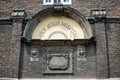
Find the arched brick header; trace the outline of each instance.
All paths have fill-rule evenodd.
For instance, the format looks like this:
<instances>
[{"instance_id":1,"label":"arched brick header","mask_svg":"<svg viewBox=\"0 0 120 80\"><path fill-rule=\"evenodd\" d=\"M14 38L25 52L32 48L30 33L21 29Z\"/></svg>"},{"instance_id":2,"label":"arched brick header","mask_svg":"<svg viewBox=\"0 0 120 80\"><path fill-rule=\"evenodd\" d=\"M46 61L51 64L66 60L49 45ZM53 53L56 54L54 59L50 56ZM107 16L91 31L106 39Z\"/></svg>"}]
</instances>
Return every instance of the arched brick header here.
<instances>
[{"instance_id":1,"label":"arched brick header","mask_svg":"<svg viewBox=\"0 0 120 80\"><path fill-rule=\"evenodd\" d=\"M90 25L86 18L83 14L76 10L70 7L60 7L62 6L54 7L56 6L48 8L47 8L39 12L34 16L33 17L31 20L29 20L26 26L23 34L23 38L27 40L28 41L32 39L32 34L34 30L38 24L39 22L40 24L40 20L41 21L45 18L49 17L50 16L63 16L68 17L74 20L81 25L81 27L83 30L85 34L86 38L84 38L88 40L93 37L93 33Z\"/></svg>"}]
</instances>

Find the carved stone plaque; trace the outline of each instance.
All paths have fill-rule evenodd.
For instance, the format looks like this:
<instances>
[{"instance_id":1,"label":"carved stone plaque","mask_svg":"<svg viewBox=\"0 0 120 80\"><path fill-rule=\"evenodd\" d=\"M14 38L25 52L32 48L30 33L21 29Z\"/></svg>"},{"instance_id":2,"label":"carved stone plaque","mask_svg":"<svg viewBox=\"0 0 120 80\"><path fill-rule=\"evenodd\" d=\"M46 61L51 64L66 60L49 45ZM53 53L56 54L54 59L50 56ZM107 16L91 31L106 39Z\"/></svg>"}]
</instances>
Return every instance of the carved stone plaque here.
<instances>
[{"instance_id":1,"label":"carved stone plaque","mask_svg":"<svg viewBox=\"0 0 120 80\"><path fill-rule=\"evenodd\" d=\"M45 53L47 54L45 54L46 56L45 66L45 70L44 74L61 74L66 73L64 74L69 74L73 73L73 58L72 51L69 50L71 49L67 50L68 49L64 50L60 49L62 50L58 52L56 47L56 49L54 49L57 51L55 51L53 50L52 52L52 48L48 50L50 51Z\"/></svg>"},{"instance_id":2,"label":"carved stone plaque","mask_svg":"<svg viewBox=\"0 0 120 80\"><path fill-rule=\"evenodd\" d=\"M66 70L67 69L69 65L68 64L68 55L62 56L64 55L53 55L55 56L51 56L51 58L47 60L50 60L48 61L48 65L49 69L54 70Z\"/></svg>"}]
</instances>

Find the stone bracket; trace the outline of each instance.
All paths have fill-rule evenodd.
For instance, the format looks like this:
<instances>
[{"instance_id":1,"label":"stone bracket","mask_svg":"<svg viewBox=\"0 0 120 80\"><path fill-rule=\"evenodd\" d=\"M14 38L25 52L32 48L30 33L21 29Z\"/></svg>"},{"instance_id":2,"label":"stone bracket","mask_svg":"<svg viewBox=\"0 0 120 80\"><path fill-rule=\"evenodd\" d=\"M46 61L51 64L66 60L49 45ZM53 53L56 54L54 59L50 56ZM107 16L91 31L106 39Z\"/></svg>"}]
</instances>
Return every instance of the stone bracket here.
<instances>
[{"instance_id":1,"label":"stone bracket","mask_svg":"<svg viewBox=\"0 0 120 80\"><path fill-rule=\"evenodd\" d=\"M107 13L105 9L93 9L95 10L91 10L91 17L94 17L92 18L94 22L101 22L101 21L105 22L107 18Z\"/></svg>"},{"instance_id":2,"label":"stone bracket","mask_svg":"<svg viewBox=\"0 0 120 80\"><path fill-rule=\"evenodd\" d=\"M25 13L26 15L25 10L13 10L11 14L11 18L25 18Z\"/></svg>"},{"instance_id":3,"label":"stone bracket","mask_svg":"<svg viewBox=\"0 0 120 80\"><path fill-rule=\"evenodd\" d=\"M62 15L63 11L63 4L60 4L58 3L53 5L55 15Z\"/></svg>"}]
</instances>

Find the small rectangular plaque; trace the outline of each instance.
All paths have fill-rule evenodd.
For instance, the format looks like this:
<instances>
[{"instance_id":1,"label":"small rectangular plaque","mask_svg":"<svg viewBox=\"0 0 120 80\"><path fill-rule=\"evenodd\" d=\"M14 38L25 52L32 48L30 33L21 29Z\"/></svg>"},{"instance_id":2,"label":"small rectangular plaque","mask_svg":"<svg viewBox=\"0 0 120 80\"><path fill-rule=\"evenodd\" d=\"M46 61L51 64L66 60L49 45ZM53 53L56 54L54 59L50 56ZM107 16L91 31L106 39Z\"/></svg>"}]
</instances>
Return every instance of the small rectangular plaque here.
<instances>
[{"instance_id":1,"label":"small rectangular plaque","mask_svg":"<svg viewBox=\"0 0 120 80\"><path fill-rule=\"evenodd\" d=\"M73 66L72 62L73 64L72 60L73 61L72 57L72 53L66 54L60 53L62 54L47 54L46 57L46 66L44 74L65 74L63 73L68 74L72 74L73 72Z\"/></svg>"}]
</instances>

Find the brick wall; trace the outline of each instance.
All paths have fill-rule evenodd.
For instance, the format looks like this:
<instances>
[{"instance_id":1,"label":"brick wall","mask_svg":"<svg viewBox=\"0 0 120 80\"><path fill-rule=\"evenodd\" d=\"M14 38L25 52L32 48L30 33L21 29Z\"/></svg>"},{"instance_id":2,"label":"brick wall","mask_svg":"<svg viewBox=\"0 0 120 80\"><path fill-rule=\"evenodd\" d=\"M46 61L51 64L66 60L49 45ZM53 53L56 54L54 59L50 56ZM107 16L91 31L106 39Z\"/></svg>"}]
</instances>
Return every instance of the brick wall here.
<instances>
[{"instance_id":1,"label":"brick wall","mask_svg":"<svg viewBox=\"0 0 120 80\"><path fill-rule=\"evenodd\" d=\"M7 77L8 76L7 73L9 65L9 61L8 63L9 59L9 57L10 53L9 55L10 51L10 47L11 43L10 44L11 36L11 25L0 25L0 77Z\"/></svg>"},{"instance_id":2,"label":"brick wall","mask_svg":"<svg viewBox=\"0 0 120 80\"><path fill-rule=\"evenodd\" d=\"M120 58L120 36L120 28L119 23L107 23L107 25L103 23L97 23L93 24L93 28L95 28L94 33L94 34L96 38L96 44L93 43L86 47L87 48L86 55L86 61L77 62L77 58L75 61L76 66L75 71L74 77L91 78L107 78L109 75L110 72L110 77L120 77L120 62L119 64ZM0 25L0 77L33 77L38 78L36 77L42 78L47 77L45 78L51 77L55 77L51 75L47 76L43 76L42 73L44 67L40 65L44 62L43 61L42 57L40 57L40 62L38 63L34 62L30 62L29 58L30 58L29 52L27 52L27 49L29 49L29 46L25 44L22 44L21 51L22 52L20 56L20 48L21 42L20 44L21 31L21 27L19 27L19 24L15 24L15 22L12 29L12 25ZM43 9L46 8L46 7L42 5L42 0L1 0L0 3L0 20L8 18L9 20L12 10L15 9L25 9L25 10L27 14L26 18L30 18ZM73 0L71 7L72 7L84 14L86 17L89 16L90 16L90 11L93 9L100 8L104 8L109 12L107 12L109 17L119 17L120 7L120 1L118 0ZM106 39L105 27L107 27L107 36L108 44L105 42L107 42ZM20 67L20 71L18 76L18 74L18 67ZM19 54L21 61L20 59L21 64L19 64ZM11 39L13 44L11 47ZM73 75L68 75L70 76L69 77L73 77ZM11 48L13 51L10 52ZM59 75L59 77L63 77ZM64 76L64 77L68 77L68 76ZM21 26L23 25L21 24L20 24ZM58 75L55 76L58 77ZM13 28L13 32L12 30ZM12 40L11 38L12 36Z\"/></svg>"},{"instance_id":3,"label":"brick wall","mask_svg":"<svg viewBox=\"0 0 120 80\"><path fill-rule=\"evenodd\" d=\"M99 23L95 23L95 30L96 34L95 32L96 42L96 66L97 68L96 71L97 69L96 73L98 78L107 78L108 77L108 73L107 58L107 52L106 39L105 24L102 22L97 22Z\"/></svg>"},{"instance_id":4,"label":"brick wall","mask_svg":"<svg viewBox=\"0 0 120 80\"><path fill-rule=\"evenodd\" d=\"M74 61L73 59L74 63L73 68L74 73L72 74L65 74L63 75L57 74L53 76L52 74L48 75L44 75L45 67L45 56L46 52L48 49L52 51L52 49L54 54L56 52L54 51L58 48L53 48L56 47L60 48L60 50L64 49L63 50L67 47L63 46L56 46L52 47L48 46L40 47L40 50L39 61L30 61L30 46L28 45L23 44L25 45L23 45L24 47L23 53L24 51L23 55L22 53L24 60L23 58L22 65L23 63L21 70L20 69L21 75L21 77L26 78L50 78L48 79L53 78L96 78L96 61L95 48L94 44L90 44L89 46L86 46L86 50L85 57L80 58L80 60L78 60L78 58L76 50L77 46L72 46ZM49 53L48 51L47 53Z\"/></svg>"},{"instance_id":5,"label":"brick wall","mask_svg":"<svg viewBox=\"0 0 120 80\"><path fill-rule=\"evenodd\" d=\"M120 1L118 0L98 0L100 1L96 0L72 0L73 5L72 3L71 7L72 7L84 14L86 16L90 16L90 13L91 9L101 8L105 8L108 12L108 15L112 17L113 16L117 17L119 16L120 8L120 4L119 6ZM25 9L27 13L27 17L31 17L41 10L45 8L46 7L42 5L42 0L19 0L21 1L15 0L1 0L0 3L0 11L1 13L0 18L9 18L10 14L11 13L13 9Z\"/></svg>"},{"instance_id":6,"label":"brick wall","mask_svg":"<svg viewBox=\"0 0 120 80\"><path fill-rule=\"evenodd\" d=\"M107 31L108 35L108 46L109 60L110 72L110 76L113 77L120 77L120 23L110 23L108 24L109 26Z\"/></svg>"}]
</instances>

